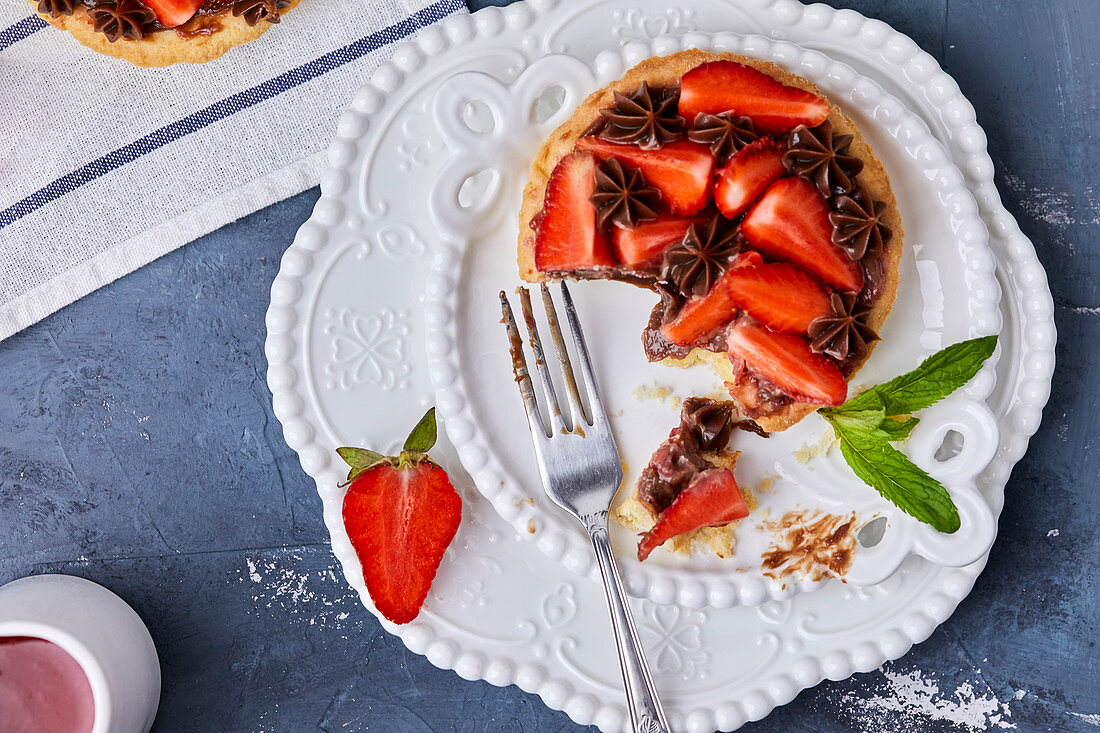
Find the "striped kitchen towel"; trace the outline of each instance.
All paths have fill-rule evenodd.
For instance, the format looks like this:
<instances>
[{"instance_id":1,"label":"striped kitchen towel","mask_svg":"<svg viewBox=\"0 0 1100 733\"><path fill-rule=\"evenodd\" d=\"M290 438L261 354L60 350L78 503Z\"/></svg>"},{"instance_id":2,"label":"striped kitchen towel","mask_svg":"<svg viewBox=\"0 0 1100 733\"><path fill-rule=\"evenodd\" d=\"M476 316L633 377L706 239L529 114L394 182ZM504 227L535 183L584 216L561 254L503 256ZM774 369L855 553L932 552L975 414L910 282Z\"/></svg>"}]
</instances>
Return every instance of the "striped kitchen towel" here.
<instances>
[{"instance_id":1,"label":"striped kitchen towel","mask_svg":"<svg viewBox=\"0 0 1100 733\"><path fill-rule=\"evenodd\" d=\"M35 16L27 0L0 0L0 340L7 337L75 300L170 251L237 218L317 184L325 151L342 109L395 43L449 14L466 11L463 0L373 0L351 3L303 0L278 27L206 64L144 69L86 50L67 33L51 28Z\"/></svg>"}]
</instances>

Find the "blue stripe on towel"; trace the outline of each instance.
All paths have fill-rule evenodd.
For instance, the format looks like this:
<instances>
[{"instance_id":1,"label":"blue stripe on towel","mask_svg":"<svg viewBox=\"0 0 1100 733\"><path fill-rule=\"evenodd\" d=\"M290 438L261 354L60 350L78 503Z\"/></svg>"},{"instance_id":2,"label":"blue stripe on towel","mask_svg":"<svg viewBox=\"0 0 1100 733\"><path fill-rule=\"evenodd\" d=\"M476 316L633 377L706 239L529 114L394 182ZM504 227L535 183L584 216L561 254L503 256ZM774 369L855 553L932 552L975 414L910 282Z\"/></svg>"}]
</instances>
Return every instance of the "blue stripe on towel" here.
<instances>
[{"instance_id":1,"label":"blue stripe on towel","mask_svg":"<svg viewBox=\"0 0 1100 733\"><path fill-rule=\"evenodd\" d=\"M46 27L47 23L35 15L26 18L6 28L0 30L0 51L17 42Z\"/></svg>"},{"instance_id":2,"label":"blue stripe on towel","mask_svg":"<svg viewBox=\"0 0 1100 733\"><path fill-rule=\"evenodd\" d=\"M0 212L0 230L5 227L81 186L171 142L313 79L387 45L411 35L421 28L465 7L463 0L441 0L400 22L385 28L288 71L256 86L233 95L161 128L63 176Z\"/></svg>"}]
</instances>

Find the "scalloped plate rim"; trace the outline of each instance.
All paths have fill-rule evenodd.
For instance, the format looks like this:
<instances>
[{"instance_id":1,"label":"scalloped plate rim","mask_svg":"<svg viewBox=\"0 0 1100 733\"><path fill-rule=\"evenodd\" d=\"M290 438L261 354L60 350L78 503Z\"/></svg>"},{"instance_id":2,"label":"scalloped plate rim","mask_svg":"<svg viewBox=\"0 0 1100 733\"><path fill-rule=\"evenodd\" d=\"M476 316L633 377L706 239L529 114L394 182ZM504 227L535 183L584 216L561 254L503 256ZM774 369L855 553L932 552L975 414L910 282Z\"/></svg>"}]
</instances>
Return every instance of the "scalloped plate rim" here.
<instances>
[{"instance_id":1,"label":"scalloped plate rim","mask_svg":"<svg viewBox=\"0 0 1100 733\"><path fill-rule=\"evenodd\" d=\"M1049 399L1056 341L1052 297L1035 250L1002 203L993 181L993 167L972 107L955 82L934 59L903 34L884 23L851 10L839 11L824 5L805 6L793 0L746 0L762 10L776 8L784 17L775 24L785 29L797 29L802 24L823 29L841 21L840 33L848 40L863 45L875 67L902 74L921 96L936 88L942 102L959 105L958 119L943 124L955 136L979 136L979 143L951 158L965 161L969 188L976 195L983 220L999 232L993 238L1006 240L1005 258L1017 269L1029 270L1022 285L1017 272L1004 272L1004 280L1021 300L1019 313L1028 327L1029 341L1019 345L1021 368L1015 388L1027 398L1006 406L998 418L1012 429L1001 435L1001 449L984 475L1009 474L1040 424L1043 407ZM792 692L764 685L725 702L693 709L680 718L693 721L697 730L733 730L748 720L758 720L802 690L827 679L843 679L859 669L873 669L885 661L898 658L933 632L970 592L989 555L963 569L942 569L936 574L936 595L943 599L922 616L929 624L919 626L905 625L900 618L890 632L905 639L900 645L885 645L881 637L851 646L829 662L828 675L822 671L813 681L797 681ZM434 665L455 670L466 679L484 679L497 686L516 684L558 710L572 710L590 696L574 691L568 680L523 676L509 657L495 657L476 667L467 663L473 651L461 635L418 625L399 628L382 620L383 627L398 636L415 653L427 655ZM284 427L307 409L295 391L300 376L293 370L301 356L294 341L296 322L275 308L285 308L286 299L277 298L278 289L295 290L305 273L294 272L286 255L272 286L272 300L266 319L268 334L264 348L268 361L267 379L277 417ZM553 11L558 0L530 0L522 10L488 8L478 13L490 18L476 31L470 18L456 15L435 26L464 40L475 35L494 37L505 24L521 29L537 23L540 14ZM323 518L334 540L334 551L350 585L357 590L366 608L375 614L353 556L337 546L342 529L339 512L326 505ZM330 476L321 457L326 449L317 445L312 434L307 431L284 435L325 498L320 481ZM575 721L584 725L599 720L601 729L609 730L626 719L624 707L605 703L586 714L569 713ZM425 46L424 35L397 46L435 54L447 49L451 41ZM309 254L311 248L301 230L287 253ZM899 44L890 59L883 48L893 40ZM340 119L355 121L350 107ZM386 93L376 83L367 84L378 93ZM547 698L556 683L553 705ZM328 170L339 173L342 166L329 166ZM911 82L909 73L924 79ZM1013 323L1021 333L1024 325Z\"/></svg>"}]
</instances>

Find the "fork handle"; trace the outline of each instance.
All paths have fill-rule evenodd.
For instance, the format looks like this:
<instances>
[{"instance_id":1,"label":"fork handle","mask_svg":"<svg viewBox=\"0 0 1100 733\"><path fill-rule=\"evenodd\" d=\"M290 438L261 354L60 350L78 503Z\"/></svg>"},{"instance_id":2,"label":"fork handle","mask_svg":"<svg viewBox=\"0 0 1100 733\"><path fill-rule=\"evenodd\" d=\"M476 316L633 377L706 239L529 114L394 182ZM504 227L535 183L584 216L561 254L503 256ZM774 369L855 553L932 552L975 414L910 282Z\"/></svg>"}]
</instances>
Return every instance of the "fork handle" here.
<instances>
[{"instance_id":1,"label":"fork handle","mask_svg":"<svg viewBox=\"0 0 1100 733\"><path fill-rule=\"evenodd\" d=\"M668 733L669 727L664 715L638 635L612 551L606 526L606 513L600 513L604 522L585 521L595 552L605 591L626 691L632 731L636 733Z\"/></svg>"}]
</instances>

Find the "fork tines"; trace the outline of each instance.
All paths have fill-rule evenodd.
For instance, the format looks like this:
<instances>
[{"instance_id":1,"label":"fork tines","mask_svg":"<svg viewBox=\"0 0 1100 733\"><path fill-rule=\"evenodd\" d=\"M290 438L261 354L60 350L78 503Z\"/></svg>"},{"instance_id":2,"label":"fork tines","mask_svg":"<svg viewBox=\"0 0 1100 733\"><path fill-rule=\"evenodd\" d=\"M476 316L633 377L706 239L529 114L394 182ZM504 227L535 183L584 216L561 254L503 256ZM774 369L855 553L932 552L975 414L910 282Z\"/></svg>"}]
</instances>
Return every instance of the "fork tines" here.
<instances>
[{"instance_id":1,"label":"fork tines","mask_svg":"<svg viewBox=\"0 0 1100 733\"><path fill-rule=\"evenodd\" d=\"M508 335L514 375L522 396L532 431L537 427L549 438L556 433L571 433L584 434L582 425L592 426L601 417L599 397L586 345L568 288L563 280L560 284L562 301L573 338L574 347L591 407L587 415L580 393L572 362L569 355L553 299L546 284L540 284L543 303L551 335L555 344L570 408L570 422L568 426L563 418L554 383L548 367L534 314L529 291L524 286L516 289L528 334L530 345L543 389L544 400L550 415L549 427L544 421L536 396L523 348L523 341L505 291L500 291L503 319Z\"/></svg>"}]
</instances>

